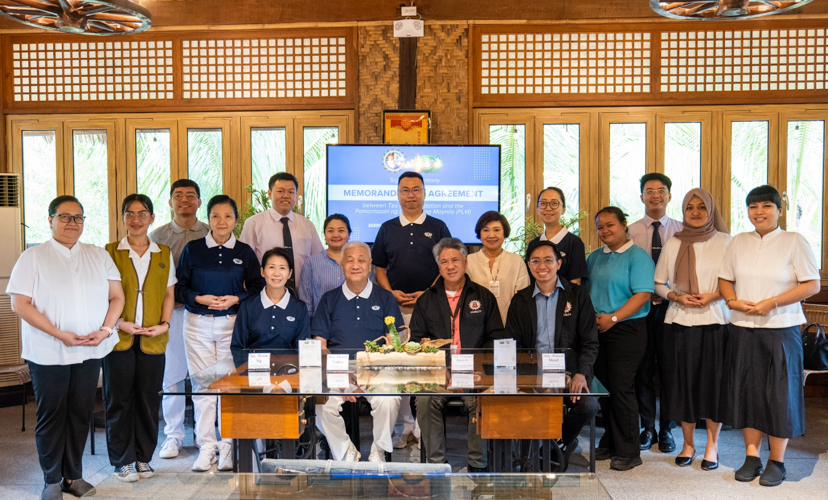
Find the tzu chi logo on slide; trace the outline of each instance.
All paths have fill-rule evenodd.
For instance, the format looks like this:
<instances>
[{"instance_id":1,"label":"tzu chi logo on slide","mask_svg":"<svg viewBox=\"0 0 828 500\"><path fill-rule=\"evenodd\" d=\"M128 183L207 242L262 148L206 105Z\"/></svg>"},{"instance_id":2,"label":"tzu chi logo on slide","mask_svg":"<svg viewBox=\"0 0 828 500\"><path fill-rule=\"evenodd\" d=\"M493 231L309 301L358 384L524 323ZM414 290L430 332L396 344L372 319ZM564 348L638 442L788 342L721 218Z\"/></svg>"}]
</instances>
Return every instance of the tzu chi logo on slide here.
<instances>
[{"instance_id":1,"label":"tzu chi logo on slide","mask_svg":"<svg viewBox=\"0 0 828 500\"><path fill-rule=\"evenodd\" d=\"M427 155L416 155L412 160L407 160L403 152L398 149L390 149L383 155L382 162L385 169L390 172L395 173L405 169L423 173L432 173L437 172L443 167L443 161L439 156Z\"/></svg>"}]
</instances>

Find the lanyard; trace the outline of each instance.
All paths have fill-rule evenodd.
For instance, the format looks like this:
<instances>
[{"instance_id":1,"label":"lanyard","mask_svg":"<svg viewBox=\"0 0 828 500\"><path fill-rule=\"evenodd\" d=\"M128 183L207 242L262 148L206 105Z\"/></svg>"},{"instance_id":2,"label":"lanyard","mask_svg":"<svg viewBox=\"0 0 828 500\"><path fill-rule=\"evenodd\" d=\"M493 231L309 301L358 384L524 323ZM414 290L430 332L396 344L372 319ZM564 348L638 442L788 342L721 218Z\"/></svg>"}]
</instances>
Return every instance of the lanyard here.
<instances>
[{"instance_id":1,"label":"lanyard","mask_svg":"<svg viewBox=\"0 0 828 500\"><path fill-rule=\"evenodd\" d=\"M451 304L449 304L450 320L450 334L452 338L454 337L455 327L455 321L461 308L462 304L459 296L457 302L453 310L452 309ZM457 292L457 294L462 294L462 289ZM459 331L458 334L459 337Z\"/></svg>"}]
</instances>

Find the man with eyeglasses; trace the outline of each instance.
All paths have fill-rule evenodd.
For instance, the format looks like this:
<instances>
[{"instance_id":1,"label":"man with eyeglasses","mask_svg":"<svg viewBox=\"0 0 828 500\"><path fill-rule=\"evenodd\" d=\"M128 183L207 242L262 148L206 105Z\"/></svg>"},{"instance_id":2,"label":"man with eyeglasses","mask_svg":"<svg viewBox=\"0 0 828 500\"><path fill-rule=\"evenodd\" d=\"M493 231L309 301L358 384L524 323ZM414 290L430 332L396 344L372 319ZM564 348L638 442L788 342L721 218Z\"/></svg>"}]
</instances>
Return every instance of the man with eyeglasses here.
<instances>
[{"instance_id":1,"label":"man with eyeglasses","mask_svg":"<svg viewBox=\"0 0 828 500\"><path fill-rule=\"evenodd\" d=\"M422 174L408 170L399 176L397 193L401 209L400 216L384 222L379 229L372 250L372 257L375 268L377 284L391 292L399 304L404 321L408 326L417 299L433 284L439 273L439 269L431 253L434 245L442 239L451 236L449 229L443 221L426 214L423 209L426 193ZM410 401L407 397L403 399L395 432L394 448L403 448L419 434L410 407Z\"/></svg>"},{"instance_id":2,"label":"man with eyeglasses","mask_svg":"<svg viewBox=\"0 0 828 500\"><path fill-rule=\"evenodd\" d=\"M640 436L640 448L645 451L657 443L660 452L667 453L674 451L676 447L671 431L675 428L675 423L665 419L663 409L660 413L658 434L655 427L656 414L655 374L658 370L660 380L664 380L659 362L662 357L662 339L665 316L669 303L656 294L652 294L650 311L646 319L648 340L644 358L637 373L635 387L641 423L643 430ZM682 222L666 216L667 205L671 200L672 181L666 175L658 173L648 173L640 178L641 201L645 206L645 214L643 218L629 225L628 232L634 243L648 252L656 265L663 246L676 232L682 230Z\"/></svg>"},{"instance_id":3,"label":"man with eyeglasses","mask_svg":"<svg viewBox=\"0 0 828 500\"><path fill-rule=\"evenodd\" d=\"M294 272L288 280L287 286L295 297L302 267L306 259L324 250L323 246L315 227L309 219L293 211L297 201L298 181L291 173L281 172L270 177L268 195L271 201L271 208L247 219L238 240L251 246L259 259L269 250L276 247L283 247L293 256Z\"/></svg>"},{"instance_id":4,"label":"man with eyeglasses","mask_svg":"<svg viewBox=\"0 0 828 500\"><path fill-rule=\"evenodd\" d=\"M544 352L552 352L556 349L570 349L566 356L566 371L570 373L569 393L588 393L593 376L593 366L597 357L599 342L594 308L588 293L557 274L563 264L557 245L547 240L533 240L527 248L526 259L533 283L518 292L512 299L508 311L506 329L516 341L518 348L529 348ZM584 425L597 413L599 406L593 397L573 397L565 401L569 410L563 419L562 440L563 461L558 472L563 472L567 469L570 456L577 445L577 437Z\"/></svg>"},{"instance_id":5,"label":"man with eyeglasses","mask_svg":"<svg viewBox=\"0 0 828 500\"><path fill-rule=\"evenodd\" d=\"M171 184L169 205L173 212L172 221L155 229L150 235L150 239L156 243L168 246L172 253L174 265L177 266L181 253L188 242L203 238L210 232L209 225L197 219L197 211L201 205L200 189L197 183L189 179L180 179ZM187 374L187 365L183 331L184 319L184 304L176 303L170 321L163 382L163 387L167 387L184 379ZM165 424L164 432L166 437L159 451L159 457L167 459L178 457L185 435L184 419L185 413L185 398L180 396L163 396L162 401L162 408Z\"/></svg>"}]
</instances>

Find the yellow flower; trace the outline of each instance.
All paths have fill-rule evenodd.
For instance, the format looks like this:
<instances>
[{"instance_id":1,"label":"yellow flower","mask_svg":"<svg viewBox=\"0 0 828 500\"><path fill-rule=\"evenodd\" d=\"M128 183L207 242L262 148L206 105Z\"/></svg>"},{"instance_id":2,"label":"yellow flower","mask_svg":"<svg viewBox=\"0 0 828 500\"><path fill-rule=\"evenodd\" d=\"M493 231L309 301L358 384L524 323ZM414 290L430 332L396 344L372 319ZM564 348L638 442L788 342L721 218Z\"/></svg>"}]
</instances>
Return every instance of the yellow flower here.
<instances>
[{"instance_id":1,"label":"yellow flower","mask_svg":"<svg viewBox=\"0 0 828 500\"><path fill-rule=\"evenodd\" d=\"M395 318L392 316L387 316L389 317L385 317L384 320L386 325L393 325L395 322Z\"/></svg>"}]
</instances>

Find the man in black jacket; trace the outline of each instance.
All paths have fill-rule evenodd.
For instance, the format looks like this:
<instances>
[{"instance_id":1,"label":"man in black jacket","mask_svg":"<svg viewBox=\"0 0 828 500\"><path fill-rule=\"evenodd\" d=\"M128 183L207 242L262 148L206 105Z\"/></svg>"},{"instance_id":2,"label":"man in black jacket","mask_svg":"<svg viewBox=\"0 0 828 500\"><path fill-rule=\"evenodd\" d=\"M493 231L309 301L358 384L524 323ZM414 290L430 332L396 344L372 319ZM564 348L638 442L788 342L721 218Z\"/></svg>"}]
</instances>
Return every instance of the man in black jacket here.
<instances>
[{"instance_id":1,"label":"man in black jacket","mask_svg":"<svg viewBox=\"0 0 828 500\"><path fill-rule=\"evenodd\" d=\"M593 366L597 357L599 343L594 309L588 294L580 287L556 275L561 263L561 257L556 246L551 241L534 240L527 249L527 262L533 282L530 286L517 292L511 301L507 317L507 331L516 341L518 348L532 348L549 352L555 349L569 349L566 358L566 369L571 375L570 392L576 393L587 392L593 377ZM598 404L593 397L573 397L565 403L570 408L564 419L562 436L565 468L568 463L569 456L574 448L576 439L582 428L598 410Z\"/></svg>"},{"instance_id":2,"label":"man in black jacket","mask_svg":"<svg viewBox=\"0 0 828 500\"><path fill-rule=\"evenodd\" d=\"M453 238L443 238L432 250L441 274L435 284L424 292L417 300L410 323L411 339L416 342L424 338L437 339L452 339L452 345L459 349L491 347L495 338L503 338L505 334L496 298L488 289L473 282L465 273L467 249L460 240ZM418 396L415 402L425 455L429 463L445 463L445 438L442 414L447 398L443 397ZM468 451L467 456L469 472L484 472L487 465L486 448L474 424L469 424L468 429ZM476 413L475 396L462 396L463 401L471 416Z\"/></svg>"}]
</instances>

